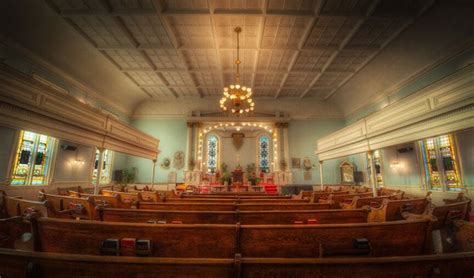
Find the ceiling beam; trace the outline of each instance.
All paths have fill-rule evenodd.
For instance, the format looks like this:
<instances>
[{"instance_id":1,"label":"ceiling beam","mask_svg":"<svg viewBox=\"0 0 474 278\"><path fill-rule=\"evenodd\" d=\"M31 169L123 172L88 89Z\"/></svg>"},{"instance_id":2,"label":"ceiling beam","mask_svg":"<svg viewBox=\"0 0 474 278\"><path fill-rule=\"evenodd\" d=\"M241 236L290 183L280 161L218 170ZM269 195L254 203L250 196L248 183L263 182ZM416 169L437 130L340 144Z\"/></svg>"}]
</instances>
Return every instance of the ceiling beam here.
<instances>
[{"instance_id":1,"label":"ceiling beam","mask_svg":"<svg viewBox=\"0 0 474 278\"><path fill-rule=\"evenodd\" d=\"M338 90L343 86L351 79L353 78L355 74L361 70L374 58L394 39L409 26L415 21L415 19L421 15L433 5L435 1L433 0L429 2L428 1L415 17L410 18L405 16L404 18L406 22L401 27L382 43L374 53L368 56L366 60L352 73L343 80L332 90L328 94L324 96L324 100L328 100L335 95Z\"/></svg>"},{"instance_id":2,"label":"ceiling beam","mask_svg":"<svg viewBox=\"0 0 474 278\"><path fill-rule=\"evenodd\" d=\"M359 30L363 24L369 17L374 11L377 6L381 0L373 0L366 12L365 16L359 19L350 32L349 32L341 43L338 50L334 52L322 68L321 73L316 76L312 81L309 86L300 96L300 98L304 98L311 89L321 77L323 74L329 67L334 60L349 42L352 38Z\"/></svg>"},{"instance_id":3,"label":"ceiling beam","mask_svg":"<svg viewBox=\"0 0 474 278\"><path fill-rule=\"evenodd\" d=\"M258 31L257 42L257 52L255 60L253 67L253 71L254 73L257 71L259 59L260 59L260 53L263 37L266 22L266 18L264 15L260 22L260 26ZM262 0L262 8L263 14L266 14L267 9L268 5L268 0L264 0L263 2ZM252 88L255 87L256 74L253 74L252 80L251 84Z\"/></svg>"},{"instance_id":4,"label":"ceiling beam","mask_svg":"<svg viewBox=\"0 0 474 278\"><path fill-rule=\"evenodd\" d=\"M216 56L219 64L220 66L220 74L222 82L225 83L225 77L223 70L222 58L219 51L218 44L215 27L214 21L214 17L215 7L213 6L213 2L209 0L207 0L208 5L210 14L210 18L212 27L212 35L215 47ZM223 85L226 86L225 84Z\"/></svg>"},{"instance_id":5,"label":"ceiling beam","mask_svg":"<svg viewBox=\"0 0 474 278\"><path fill-rule=\"evenodd\" d=\"M308 24L308 25L304 32L302 37L299 42L297 50L295 54L292 58L289 65L288 70L291 71L291 70L294 66L300 53L307 41L316 22L317 17L320 15L323 8L326 2L326 0L319 0L316 6L315 7L313 16ZM281 84L281 88L285 84L288 78L289 74L288 72L283 78ZM280 96L282 89L276 91L276 93L274 97L276 99Z\"/></svg>"}]
</instances>

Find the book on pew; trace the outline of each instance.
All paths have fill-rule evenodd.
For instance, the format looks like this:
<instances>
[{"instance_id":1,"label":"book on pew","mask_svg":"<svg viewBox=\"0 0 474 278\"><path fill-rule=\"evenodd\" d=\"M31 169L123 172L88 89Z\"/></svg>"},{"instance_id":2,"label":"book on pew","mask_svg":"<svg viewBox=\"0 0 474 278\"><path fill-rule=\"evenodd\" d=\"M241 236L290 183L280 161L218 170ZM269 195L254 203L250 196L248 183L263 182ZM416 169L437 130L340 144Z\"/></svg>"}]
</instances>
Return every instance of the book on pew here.
<instances>
[{"instance_id":1,"label":"book on pew","mask_svg":"<svg viewBox=\"0 0 474 278\"><path fill-rule=\"evenodd\" d=\"M136 254L136 239L134 238L122 238L120 242L120 252L122 256L135 256Z\"/></svg>"},{"instance_id":2,"label":"book on pew","mask_svg":"<svg viewBox=\"0 0 474 278\"><path fill-rule=\"evenodd\" d=\"M150 240L138 239L135 244L135 252L136 256L150 256L152 251L152 245Z\"/></svg>"},{"instance_id":3,"label":"book on pew","mask_svg":"<svg viewBox=\"0 0 474 278\"><path fill-rule=\"evenodd\" d=\"M317 219L308 219L307 222L307 224L318 224Z\"/></svg>"},{"instance_id":4,"label":"book on pew","mask_svg":"<svg viewBox=\"0 0 474 278\"><path fill-rule=\"evenodd\" d=\"M118 239L107 239L102 242L102 245L100 249L102 255L117 256L121 255L120 254L120 244Z\"/></svg>"}]
</instances>

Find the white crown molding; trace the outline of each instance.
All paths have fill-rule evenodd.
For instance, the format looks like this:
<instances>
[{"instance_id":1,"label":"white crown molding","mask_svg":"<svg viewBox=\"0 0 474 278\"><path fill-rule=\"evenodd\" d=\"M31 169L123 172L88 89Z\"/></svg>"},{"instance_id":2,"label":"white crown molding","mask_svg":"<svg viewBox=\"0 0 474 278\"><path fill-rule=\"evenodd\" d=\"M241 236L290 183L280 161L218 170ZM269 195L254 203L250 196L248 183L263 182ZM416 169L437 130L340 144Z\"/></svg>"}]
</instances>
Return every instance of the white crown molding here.
<instances>
[{"instance_id":1,"label":"white crown molding","mask_svg":"<svg viewBox=\"0 0 474 278\"><path fill-rule=\"evenodd\" d=\"M6 48L10 48L20 53L24 56L30 59L34 62L60 77L78 89L86 93L88 97L100 101L122 113L124 115L130 118L132 116L132 112L108 98L103 96L103 94L92 89L88 86L74 78L73 77L57 67L53 65L39 56L23 46L12 39L0 34L0 42L4 44Z\"/></svg>"},{"instance_id":2,"label":"white crown molding","mask_svg":"<svg viewBox=\"0 0 474 278\"><path fill-rule=\"evenodd\" d=\"M473 44L472 40L460 46L455 48L446 55L441 57L433 62L428 64L419 71L394 85L387 89L381 92L377 93L375 97L367 99L367 103L358 107L355 107L349 111L343 114L345 119L350 118L364 110L370 108L371 106L386 100L387 105L392 104L390 98L398 93L401 89L432 71L436 68L473 49ZM464 65L467 67L474 61L469 61Z\"/></svg>"},{"instance_id":3,"label":"white crown molding","mask_svg":"<svg viewBox=\"0 0 474 278\"><path fill-rule=\"evenodd\" d=\"M454 74L430 85L419 91L391 105L329 135L324 137L317 141L317 152L320 160L332 159L344 156L404 143L468 128L474 127L474 65L466 67Z\"/></svg>"},{"instance_id":4,"label":"white crown molding","mask_svg":"<svg viewBox=\"0 0 474 278\"><path fill-rule=\"evenodd\" d=\"M5 67L0 67L0 125L18 129L25 129L46 134L73 142L90 146L96 146L146 158L157 159L159 140L143 132L104 113L100 110L78 101L74 98L57 91L50 87L26 75Z\"/></svg>"}]
</instances>

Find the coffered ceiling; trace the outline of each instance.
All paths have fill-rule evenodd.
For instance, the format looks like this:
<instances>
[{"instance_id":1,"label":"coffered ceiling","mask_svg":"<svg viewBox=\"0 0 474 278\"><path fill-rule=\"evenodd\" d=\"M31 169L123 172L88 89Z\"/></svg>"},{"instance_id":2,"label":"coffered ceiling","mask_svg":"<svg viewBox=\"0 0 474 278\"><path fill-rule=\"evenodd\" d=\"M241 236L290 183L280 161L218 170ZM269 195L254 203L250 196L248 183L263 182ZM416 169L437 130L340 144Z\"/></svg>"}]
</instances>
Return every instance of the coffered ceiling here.
<instances>
[{"instance_id":1,"label":"coffered ceiling","mask_svg":"<svg viewBox=\"0 0 474 278\"><path fill-rule=\"evenodd\" d=\"M129 79L152 100L169 100L184 98L214 98L219 96L223 87L233 81L236 40L233 30L235 26L242 26L241 57L243 67L242 84L251 86L257 99L310 98L328 100L348 81L414 20L433 4L432 0L183 0L166 1L138 0L48 0L48 5L118 69L124 77Z\"/></svg>"}]
</instances>

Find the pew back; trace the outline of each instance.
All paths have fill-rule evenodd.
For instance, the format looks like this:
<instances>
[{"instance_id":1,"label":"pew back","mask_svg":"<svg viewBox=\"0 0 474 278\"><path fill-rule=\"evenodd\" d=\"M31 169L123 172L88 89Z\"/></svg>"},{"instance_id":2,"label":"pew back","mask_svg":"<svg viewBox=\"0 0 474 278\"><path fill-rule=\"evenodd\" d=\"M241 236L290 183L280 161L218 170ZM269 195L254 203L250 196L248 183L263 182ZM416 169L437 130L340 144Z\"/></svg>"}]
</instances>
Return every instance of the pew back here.
<instances>
[{"instance_id":1,"label":"pew back","mask_svg":"<svg viewBox=\"0 0 474 278\"><path fill-rule=\"evenodd\" d=\"M104 208L99 208L99 213L101 221L120 222L127 222L146 223L151 220L154 221L166 221L167 224L173 221L180 221L184 224L234 224L238 222L242 224L292 224L296 221L301 221L301 223L307 223L309 219L314 220L319 224L336 223L362 223L367 221L368 210L363 209L349 210L325 210L273 211L177 211L120 209Z\"/></svg>"},{"instance_id":2,"label":"pew back","mask_svg":"<svg viewBox=\"0 0 474 278\"><path fill-rule=\"evenodd\" d=\"M235 225L202 225L187 224L173 225L165 224L161 225L151 224L125 223L101 222L85 220L81 221L43 218L39 218L32 225L35 237L35 251L81 254L99 255L102 242L107 239L133 238L151 240L152 250L151 256L160 257L177 257L232 258L235 253L236 235L237 231Z\"/></svg>"},{"instance_id":3,"label":"pew back","mask_svg":"<svg viewBox=\"0 0 474 278\"><path fill-rule=\"evenodd\" d=\"M370 254L374 256L395 256L418 255L424 254L428 247L428 237L431 231L429 221L422 220L414 221L398 221L378 223L336 224L308 225L242 225L240 235L242 256L253 257L314 257L357 255L359 250L354 248L354 240L364 238L369 241L371 249ZM411 236L399 236L405 234Z\"/></svg>"},{"instance_id":4,"label":"pew back","mask_svg":"<svg viewBox=\"0 0 474 278\"><path fill-rule=\"evenodd\" d=\"M84 219L96 219L95 208L94 204L90 198L72 197L63 195L59 195L49 194L43 192L39 192L40 200L46 200L50 201L55 210L58 211L71 210L72 217Z\"/></svg>"}]
</instances>

